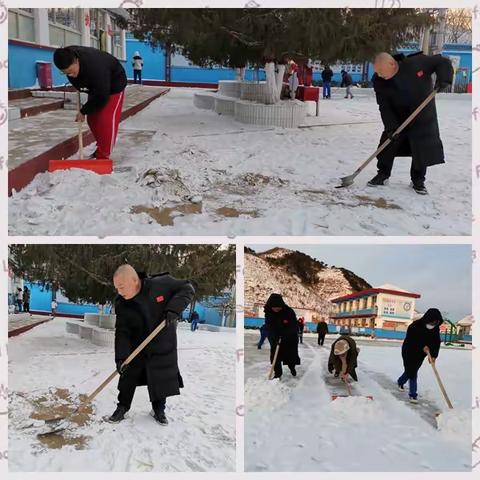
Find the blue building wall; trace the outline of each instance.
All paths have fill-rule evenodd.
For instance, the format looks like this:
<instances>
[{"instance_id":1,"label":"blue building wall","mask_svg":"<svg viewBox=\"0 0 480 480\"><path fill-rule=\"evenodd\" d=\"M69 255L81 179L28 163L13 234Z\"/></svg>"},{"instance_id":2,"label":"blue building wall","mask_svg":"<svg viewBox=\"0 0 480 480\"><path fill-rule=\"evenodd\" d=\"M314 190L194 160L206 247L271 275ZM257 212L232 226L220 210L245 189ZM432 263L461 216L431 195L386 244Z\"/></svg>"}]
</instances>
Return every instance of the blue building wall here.
<instances>
[{"instance_id":1,"label":"blue building wall","mask_svg":"<svg viewBox=\"0 0 480 480\"><path fill-rule=\"evenodd\" d=\"M36 62L41 61L52 62L53 85L58 86L64 85L66 78L53 64L53 50L43 49L33 46L20 45L9 42L8 48L9 64L9 89L34 87L37 83ZM133 38L126 38L126 56L127 60L124 64L128 78L133 78L133 72L131 60L135 51L139 51L144 60L143 79L165 80L165 58L163 50L159 49L153 50L151 46ZM203 68L196 66L172 66L172 81L181 82L216 83L220 80L235 80L235 69L221 68ZM468 75L470 82L472 78L472 51L470 45L456 45L446 44L443 53L447 55L458 55L460 59L460 67L468 69ZM253 80L255 73L253 69L246 69L246 80ZM407 54L418 50L415 46L399 50L399 52ZM316 83L321 81L321 73L316 70L313 74L313 79ZM265 71L261 69L256 72L259 80L265 80ZM354 82L359 82L361 78L361 73L351 73ZM333 81L341 82L340 74L335 71ZM370 63L368 75L369 79L373 74L373 65ZM461 80L461 73L458 79Z\"/></svg>"},{"instance_id":2,"label":"blue building wall","mask_svg":"<svg viewBox=\"0 0 480 480\"><path fill-rule=\"evenodd\" d=\"M405 338L406 332L395 331L383 329L375 329L374 331L376 338L395 339L402 340ZM259 328L263 325L265 321L263 318L253 317L245 317L244 322L244 327L255 327ZM373 329L369 328L360 328L358 335L369 336L373 333ZM310 332L316 332L316 324L309 322L304 323ZM337 333L337 326L332 324L328 324L328 333ZM472 335L465 335L462 339L468 342L472 341ZM455 341L458 337L454 335L451 340ZM441 335L442 341L444 341L444 334ZM451 337L447 336L447 340Z\"/></svg>"},{"instance_id":3,"label":"blue building wall","mask_svg":"<svg viewBox=\"0 0 480 480\"><path fill-rule=\"evenodd\" d=\"M46 61L52 63L52 76L54 85L64 85L67 80L65 76L53 65L53 55L54 51L50 50L13 44L9 41L8 50L8 58L9 66L8 71L9 81L8 86L10 89L34 87L37 83L36 61Z\"/></svg>"},{"instance_id":4,"label":"blue building wall","mask_svg":"<svg viewBox=\"0 0 480 480\"><path fill-rule=\"evenodd\" d=\"M25 285L31 290L30 307L31 311L47 312L51 312L51 306L53 291L39 284L25 282ZM99 313L99 309L96 305L90 304L77 304L70 302L57 301L58 305L57 314L78 315L82 315L86 313ZM204 323L221 326L222 322L221 314L214 308L206 307L197 301L195 309L199 315L201 321ZM189 307L183 313L183 318L188 318L189 312ZM213 298L209 300L210 305L220 301ZM110 313L110 307L105 307L105 313Z\"/></svg>"}]
</instances>

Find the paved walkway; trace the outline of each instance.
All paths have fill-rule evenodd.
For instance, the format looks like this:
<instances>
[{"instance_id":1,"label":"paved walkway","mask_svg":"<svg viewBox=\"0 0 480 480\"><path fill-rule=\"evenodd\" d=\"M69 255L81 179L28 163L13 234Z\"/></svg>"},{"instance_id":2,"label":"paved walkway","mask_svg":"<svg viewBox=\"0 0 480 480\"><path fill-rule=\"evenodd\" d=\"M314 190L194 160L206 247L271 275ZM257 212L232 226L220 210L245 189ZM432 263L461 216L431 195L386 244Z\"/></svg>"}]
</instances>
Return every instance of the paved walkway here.
<instances>
[{"instance_id":1,"label":"paved walkway","mask_svg":"<svg viewBox=\"0 0 480 480\"><path fill-rule=\"evenodd\" d=\"M45 315L31 315L27 313L19 313L15 314L9 314L8 319L8 331L10 336L20 330L21 332L24 328L26 330L30 327L32 327L36 324L43 322L50 319L50 317Z\"/></svg>"},{"instance_id":2,"label":"paved walkway","mask_svg":"<svg viewBox=\"0 0 480 480\"><path fill-rule=\"evenodd\" d=\"M77 125L74 121L75 111L61 109L9 122L9 147L8 167L11 171L54 147L64 141L79 134ZM127 87L123 109L123 113L169 90L161 87L150 87L135 85ZM16 106L25 106L40 101L51 103L52 99L24 99L10 102ZM89 128L85 126L85 132Z\"/></svg>"}]
</instances>

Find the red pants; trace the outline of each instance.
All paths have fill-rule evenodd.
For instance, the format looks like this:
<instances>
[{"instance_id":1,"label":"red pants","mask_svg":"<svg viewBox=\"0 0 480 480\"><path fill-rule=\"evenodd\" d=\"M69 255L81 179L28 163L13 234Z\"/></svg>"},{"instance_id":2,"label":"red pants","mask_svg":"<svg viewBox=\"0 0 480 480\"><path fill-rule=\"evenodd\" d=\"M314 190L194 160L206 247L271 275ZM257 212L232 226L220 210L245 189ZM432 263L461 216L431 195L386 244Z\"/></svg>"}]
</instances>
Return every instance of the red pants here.
<instances>
[{"instance_id":1,"label":"red pants","mask_svg":"<svg viewBox=\"0 0 480 480\"><path fill-rule=\"evenodd\" d=\"M124 91L110 96L107 104L100 110L87 116L87 122L97 143L96 152L96 158L109 159L116 141L121 115L124 96Z\"/></svg>"}]
</instances>

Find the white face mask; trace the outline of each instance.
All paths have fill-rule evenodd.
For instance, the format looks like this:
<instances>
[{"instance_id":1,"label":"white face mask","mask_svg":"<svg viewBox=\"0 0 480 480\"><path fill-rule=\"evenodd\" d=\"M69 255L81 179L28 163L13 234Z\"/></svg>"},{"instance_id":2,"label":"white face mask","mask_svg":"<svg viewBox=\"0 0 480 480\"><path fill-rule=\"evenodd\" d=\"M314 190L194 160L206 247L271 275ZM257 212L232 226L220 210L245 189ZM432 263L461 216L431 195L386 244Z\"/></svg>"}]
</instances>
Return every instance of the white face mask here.
<instances>
[{"instance_id":1,"label":"white face mask","mask_svg":"<svg viewBox=\"0 0 480 480\"><path fill-rule=\"evenodd\" d=\"M426 328L430 330L434 329L435 327L435 325L433 324L426 324Z\"/></svg>"}]
</instances>

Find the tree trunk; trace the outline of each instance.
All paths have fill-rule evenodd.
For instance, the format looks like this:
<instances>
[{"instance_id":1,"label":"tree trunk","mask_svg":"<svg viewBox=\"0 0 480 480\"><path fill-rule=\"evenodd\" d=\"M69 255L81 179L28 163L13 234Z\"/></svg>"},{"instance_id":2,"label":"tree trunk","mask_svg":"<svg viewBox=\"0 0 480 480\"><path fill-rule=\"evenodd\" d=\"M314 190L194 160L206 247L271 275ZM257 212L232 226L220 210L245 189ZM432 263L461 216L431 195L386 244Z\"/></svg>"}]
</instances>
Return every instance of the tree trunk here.
<instances>
[{"instance_id":1,"label":"tree trunk","mask_svg":"<svg viewBox=\"0 0 480 480\"><path fill-rule=\"evenodd\" d=\"M244 67L239 67L241 68L236 68L236 80L239 81L243 81L245 80L245 76L246 68Z\"/></svg>"},{"instance_id":2,"label":"tree trunk","mask_svg":"<svg viewBox=\"0 0 480 480\"><path fill-rule=\"evenodd\" d=\"M283 82L283 78L285 71L285 65L278 65L278 71L279 72L275 73L275 65L272 61L265 64L266 80L267 95L266 96L266 104L274 104L280 101L280 96L282 88Z\"/></svg>"}]
</instances>

